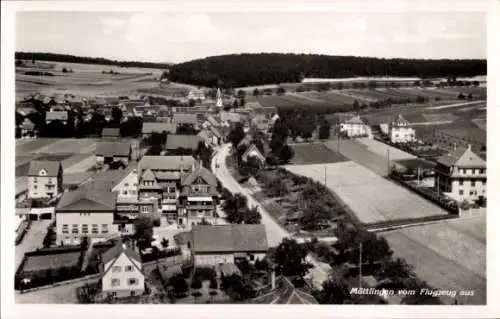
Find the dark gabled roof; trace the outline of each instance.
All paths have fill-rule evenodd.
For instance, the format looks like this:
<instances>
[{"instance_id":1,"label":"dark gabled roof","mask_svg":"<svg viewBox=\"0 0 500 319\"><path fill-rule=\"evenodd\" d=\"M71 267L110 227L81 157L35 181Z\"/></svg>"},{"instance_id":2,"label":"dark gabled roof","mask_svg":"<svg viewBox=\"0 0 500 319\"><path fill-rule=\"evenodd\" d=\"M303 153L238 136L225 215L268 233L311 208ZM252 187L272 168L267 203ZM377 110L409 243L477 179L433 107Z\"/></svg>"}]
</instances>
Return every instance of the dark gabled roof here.
<instances>
[{"instance_id":1,"label":"dark gabled roof","mask_svg":"<svg viewBox=\"0 0 500 319\"><path fill-rule=\"evenodd\" d=\"M204 140L202 138L196 135L182 135L172 134L167 136L166 149L169 150L174 150L178 148L186 148L195 150L198 148L199 142L201 142Z\"/></svg>"},{"instance_id":2,"label":"dark gabled roof","mask_svg":"<svg viewBox=\"0 0 500 319\"><path fill-rule=\"evenodd\" d=\"M138 262L142 262L142 259L139 253L130 247L131 246L126 245L126 248L123 247L124 243L120 240L117 240L116 244L113 247L102 254L102 262L105 264L112 260L117 259L121 254L123 252L130 258Z\"/></svg>"},{"instance_id":3,"label":"dark gabled roof","mask_svg":"<svg viewBox=\"0 0 500 319\"><path fill-rule=\"evenodd\" d=\"M122 142L116 141L118 142L105 142L100 144L97 148L95 152L96 156L120 156L125 157L129 156L131 149L131 144L128 142Z\"/></svg>"},{"instance_id":4,"label":"dark gabled roof","mask_svg":"<svg viewBox=\"0 0 500 319\"><path fill-rule=\"evenodd\" d=\"M120 136L120 128L103 128L102 131L101 135L103 136L118 137Z\"/></svg>"},{"instance_id":5,"label":"dark gabled roof","mask_svg":"<svg viewBox=\"0 0 500 319\"><path fill-rule=\"evenodd\" d=\"M458 147L457 149L447 154L443 155L437 159L437 162L448 167L454 166L468 168L466 167L477 168L486 168L486 162L473 152L470 147L466 148L462 147Z\"/></svg>"},{"instance_id":6,"label":"dark gabled roof","mask_svg":"<svg viewBox=\"0 0 500 319\"><path fill-rule=\"evenodd\" d=\"M40 176L39 174L41 170L45 170L47 174L46 176L53 177L57 177L59 173L62 168L61 162L57 161L53 161L43 160L42 161L32 160L30 163L29 171L28 172L28 176Z\"/></svg>"},{"instance_id":7,"label":"dark gabled roof","mask_svg":"<svg viewBox=\"0 0 500 319\"><path fill-rule=\"evenodd\" d=\"M142 134L150 134L154 132L158 133L162 133L163 131L171 133L175 133L177 128L177 123L172 123L152 122L144 122L142 128Z\"/></svg>"},{"instance_id":8,"label":"dark gabled roof","mask_svg":"<svg viewBox=\"0 0 500 319\"><path fill-rule=\"evenodd\" d=\"M215 176L207 169L199 164L198 163L199 166L195 169L188 175L186 177L182 182L182 186L190 185L198 179L199 177L203 179L208 185L212 186L216 186L217 184L217 180Z\"/></svg>"},{"instance_id":9,"label":"dark gabled roof","mask_svg":"<svg viewBox=\"0 0 500 319\"><path fill-rule=\"evenodd\" d=\"M184 156L143 156L138 165L139 174L141 174L141 171L149 168L152 170L180 170L182 165L183 170L191 170L193 165L195 161L192 156Z\"/></svg>"},{"instance_id":10,"label":"dark gabled roof","mask_svg":"<svg viewBox=\"0 0 500 319\"><path fill-rule=\"evenodd\" d=\"M117 193L103 190L97 190L85 188L80 188L79 190L64 193L56 208L57 211L114 211L116 206Z\"/></svg>"},{"instance_id":11,"label":"dark gabled roof","mask_svg":"<svg viewBox=\"0 0 500 319\"><path fill-rule=\"evenodd\" d=\"M242 252L246 251L251 252L266 252L268 248L267 238L265 226L261 224L257 225L243 224L233 225L201 225L193 226L192 231L193 244L192 247L194 253L223 252L229 253L232 252Z\"/></svg>"}]
</instances>

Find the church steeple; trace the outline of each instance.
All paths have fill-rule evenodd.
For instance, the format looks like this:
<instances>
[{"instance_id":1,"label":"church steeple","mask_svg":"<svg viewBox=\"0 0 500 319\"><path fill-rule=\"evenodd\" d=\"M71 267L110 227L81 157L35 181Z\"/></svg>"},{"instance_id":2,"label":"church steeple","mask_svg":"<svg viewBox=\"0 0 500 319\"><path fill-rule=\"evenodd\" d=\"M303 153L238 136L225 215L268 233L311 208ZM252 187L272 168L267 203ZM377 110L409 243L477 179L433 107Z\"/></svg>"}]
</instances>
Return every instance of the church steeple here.
<instances>
[{"instance_id":1,"label":"church steeple","mask_svg":"<svg viewBox=\"0 0 500 319\"><path fill-rule=\"evenodd\" d=\"M220 88L218 88L217 91L216 103L216 107L220 107L219 108L223 107L222 96Z\"/></svg>"}]
</instances>

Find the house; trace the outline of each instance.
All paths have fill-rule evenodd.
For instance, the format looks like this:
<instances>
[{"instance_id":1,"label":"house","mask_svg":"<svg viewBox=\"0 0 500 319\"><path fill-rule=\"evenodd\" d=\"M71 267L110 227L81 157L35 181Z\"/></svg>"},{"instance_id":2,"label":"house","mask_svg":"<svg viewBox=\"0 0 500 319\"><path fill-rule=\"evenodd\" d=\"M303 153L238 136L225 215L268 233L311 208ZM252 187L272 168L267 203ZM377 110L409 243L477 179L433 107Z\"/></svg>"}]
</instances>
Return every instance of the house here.
<instances>
[{"instance_id":1,"label":"house","mask_svg":"<svg viewBox=\"0 0 500 319\"><path fill-rule=\"evenodd\" d=\"M101 280L102 292L108 296L118 298L133 296L138 296L143 294L145 289L145 276L142 269L142 260L140 255L137 250L125 244L119 239L115 246L101 255Z\"/></svg>"},{"instance_id":2,"label":"house","mask_svg":"<svg viewBox=\"0 0 500 319\"><path fill-rule=\"evenodd\" d=\"M204 91L200 89L191 89L193 90L189 91L187 98L189 99L196 100L201 100L201 101L205 100L206 96Z\"/></svg>"},{"instance_id":3,"label":"house","mask_svg":"<svg viewBox=\"0 0 500 319\"><path fill-rule=\"evenodd\" d=\"M128 142L121 142L117 141L115 142L105 142L100 144L97 148L95 152L97 160L97 163L105 164L109 164L116 161L122 161L126 166L131 159L132 153L132 145Z\"/></svg>"},{"instance_id":4,"label":"house","mask_svg":"<svg viewBox=\"0 0 500 319\"><path fill-rule=\"evenodd\" d=\"M415 129L413 129L408 121L403 118L401 114L400 114L395 121L391 122L388 128L390 139L392 143L407 143L416 141L415 134Z\"/></svg>"},{"instance_id":5,"label":"house","mask_svg":"<svg viewBox=\"0 0 500 319\"><path fill-rule=\"evenodd\" d=\"M340 134L350 138L359 137L365 137L369 135L368 132L367 126L360 117L361 116L353 116L346 120L342 121L339 125Z\"/></svg>"},{"instance_id":6,"label":"house","mask_svg":"<svg viewBox=\"0 0 500 319\"><path fill-rule=\"evenodd\" d=\"M156 122L144 122L142 128L142 134L143 136L147 135L151 135L153 133L158 133L167 132L171 134L175 134L176 132L177 127L177 123L171 123L173 122L168 123Z\"/></svg>"},{"instance_id":7,"label":"house","mask_svg":"<svg viewBox=\"0 0 500 319\"><path fill-rule=\"evenodd\" d=\"M266 158L265 157L262 153L257 147L256 145L252 143L246 150L241 157L242 160L246 162L250 157L254 157L258 159L262 166L264 166L266 162Z\"/></svg>"},{"instance_id":8,"label":"house","mask_svg":"<svg viewBox=\"0 0 500 319\"><path fill-rule=\"evenodd\" d=\"M41 161L31 161L28 172L28 198L33 199L43 199L56 197L63 192L63 170L61 162L57 161L50 161L45 160Z\"/></svg>"},{"instance_id":9,"label":"house","mask_svg":"<svg viewBox=\"0 0 500 319\"><path fill-rule=\"evenodd\" d=\"M181 179L181 191L179 195L179 211L178 216L179 220L179 224L193 224L200 223L203 219L214 224L216 216L216 206L218 201L217 180L215 176L207 169L202 166L201 162L196 162L193 171Z\"/></svg>"},{"instance_id":10,"label":"house","mask_svg":"<svg viewBox=\"0 0 500 319\"><path fill-rule=\"evenodd\" d=\"M92 181L86 184L85 187L98 190L111 191L116 192L118 196L117 198L117 202L135 200L138 198L138 180L137 163L132 163L124 169L108 170L97 174L92 177Z\"/></svg>"},{"instance_id":11,"label":"house","mask_svg":"<svg viewBox=\"0 0 500 319\"><path fill-rule=\"evenodd\" d=\"M196 135L169 134L167 137L166 147L165 147L167 151L174 151L179 148L189 149L196 150L198 147L200 142L204 142L202 138Z\"/></svg>"},{"instance_id":12,"label":"house","mask_svg":"<svg viewBox=\"0 0 500 319\"><path fill-rule=\"evenodd\" d=\"M46 112L46 123L48 124L55 120L59 120L60 121L64 124L67 124L68 118L68 112L66 111L50 111Z\"/></svg>"},{"instance_id":13,"label":"house","mask_svg":"<svg viewBox=\"0 0 500 319\"><path fill-rule=\"evenodd\" d=\"M185 124L190 124L196 127L198 123L198 120L196 114L190 113L174 113L173 115L172 122L178 124L178 125Z\"/></svg>"},{"instance_id":14,"label":"house","mask_svg":"<svg viewBox=\"0 0 500 319\"><path fill-rule=\"evenodd\" d=\"M216 127L220 127L221 125L221 120L220 116L214 115L209 115L207 118L207 120L211 126Z\"/></svg>"},{"instance_id":15,"label":"house","mask_svg":"<svg viewBox=\"0 0 500 319\"><path fill-rule=\"evenodd\" d=\"M232 224L230 225L197 225L192 227L192 240L191 247L194 260L195 266L214 266L226 263L234 263L243 259L247 259L250 263L258 259L261 260L265 257L268 247L265 225L241 224Z\"/></svg>"},{"instance_id":16,"label":"house","mask_svg":"<svg viewBox=\"0 0 500 319\"><path fill-rule=\"evenodd\" d=\"M139 187L138 190L139 200L150 199L155 199L162 214L166 216L168 221L172 223L177 220L178 210L178 200L181 187L181 181L183 177L191 172L194 168L195 161L192 156L144 156L138 164Z\"/></svg>"},{"instance_id":17,"label":"house","mask_svg":"<svg viewBox=\"0 0 500 319\"><path fill-rule=\"evenodd\" d=\"M460 147L449 153L438 158L437 163L434 169L435 173L435 187L440 194L443 194L461 202L464 201L474 201L480 198L486 198L487 194L486 187L487 178L486 167L486 162L473 152L472 152L470 144L467 148Z\"/></svg>"},{"instance_id":18,"label":"house","mask_svg":"<svg viewBox=\"0 0 500 319\"><path fill-rule=\"evenodd\" d=\"M101 137L106 138L119 138L120 136L120 128L114 128L108 127L102 129Z\"/></svg>"},{"instance_id":19,"label":"house","mask_svg":"<svg viewBox=\"0 0 500 319\"><path fill-rule=\"evenodd\" d=\"M202 130L197 136L201 138L202 138L206 145L220 145L220 138L213 133L212 131L208 130Z\"/></svg>"},{"instance_id":20,"label":"house","mask_svg":"<svg viewBox=\"0 0 500 319\"><path fill-rule=\"evenodd\" d=\"M35 126L33 122L28 118L27 119L26 117L20 126L21 132L21 137L23 138L32 137L36 137L37 133L35 130Z\"/></svg>"},{"instance_id":21,"label":"house","mask_svg":"<svg viewBox=\"0 0 500 319\"><path fill-rule=\"evenodd\" d=\"M84 237L89 237L92 243L96 242L105 241L110 238L118 236L118 230L117 226L114 222L116 207L117 194L113 192L83 188L77 190L64 193L56 208L56 227L57 241L67 245L79 245Z\"/></svg>"}]
</instances>

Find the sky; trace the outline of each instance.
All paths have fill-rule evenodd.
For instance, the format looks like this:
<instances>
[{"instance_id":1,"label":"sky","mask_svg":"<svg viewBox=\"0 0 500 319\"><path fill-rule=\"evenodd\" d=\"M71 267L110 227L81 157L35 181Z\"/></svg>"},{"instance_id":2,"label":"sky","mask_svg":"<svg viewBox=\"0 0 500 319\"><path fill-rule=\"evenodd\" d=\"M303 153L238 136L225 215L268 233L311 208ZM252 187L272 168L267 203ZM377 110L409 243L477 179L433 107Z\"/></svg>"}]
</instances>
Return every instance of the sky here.
<instances>
[{"instance_id":1,"label":"sky","mask_svg":"<svg viewBox=\"0 0 500 319\"><path fill-rule=\"evenodd\" d=\"M482 12L448 11L421 12L409 10L403 13L391 12L378 13L372 12L326 12L181 12L177 13L155 12L123 12L41 11L16 12L16 50L59 53L124 60L178 63L208 56L235 53L277 52L290 53L307 53L382 57L425 58L486 58L486 14Z\"/></svg>"}]
</instances>

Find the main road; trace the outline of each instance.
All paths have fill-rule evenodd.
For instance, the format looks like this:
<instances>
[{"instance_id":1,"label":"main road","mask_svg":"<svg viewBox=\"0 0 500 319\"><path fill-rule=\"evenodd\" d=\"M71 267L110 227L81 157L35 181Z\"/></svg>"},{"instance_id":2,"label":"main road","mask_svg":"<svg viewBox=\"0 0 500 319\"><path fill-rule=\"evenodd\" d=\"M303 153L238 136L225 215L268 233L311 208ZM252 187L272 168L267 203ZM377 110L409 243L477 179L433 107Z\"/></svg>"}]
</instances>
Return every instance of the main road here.
<instances>
[{"instance_id":1,"label":"main road","mask_svg":"<svg viewBox=\"0 0 500 319\"><path fill-rule=\"evenodd\" d=\"M244 188L234 179L226 165L225 157L229 156L231 148L231 144L225 144L218 150L217 150L212 159L211 166L212 170L223 186L227 188L232 194L239 193L247 198L249 207L256 206L262 215L261 223L265 225L268 243L271 248L279 245L283 238L292 238L292 235L280 225L277 222L261 204L253 198L248 190ZM308 255L307 260L315 267L310 270L309 274L315 286L320 289L322 282L328 279L329 275L329 266L316 260L313 256Z\"/></svg>"}]
</instances>

